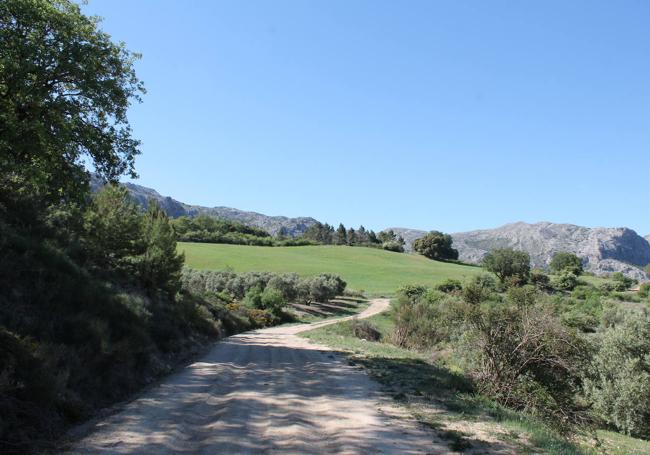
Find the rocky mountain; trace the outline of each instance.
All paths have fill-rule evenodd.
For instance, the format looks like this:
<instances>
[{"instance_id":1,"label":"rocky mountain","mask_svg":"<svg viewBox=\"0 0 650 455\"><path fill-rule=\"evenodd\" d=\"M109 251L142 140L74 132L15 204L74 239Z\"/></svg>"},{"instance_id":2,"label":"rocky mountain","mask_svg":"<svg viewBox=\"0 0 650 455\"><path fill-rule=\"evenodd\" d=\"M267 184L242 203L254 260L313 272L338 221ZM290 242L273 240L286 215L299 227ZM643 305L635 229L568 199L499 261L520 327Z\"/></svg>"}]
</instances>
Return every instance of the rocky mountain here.
<instances>
[{"instance_id":1,"label":"rocky mountain","mask_svg":"<svg viewBox=\"0 0 650 455\"><path fill-rule=\"evenodd\" d=\"M519 222L506 225L495 229L481 230L452 234L454 245L459 251L460 260L471 263L479 263L485 254L492 249L506 247L526 251L530 254L532 266L546 268L554 254L560 251L572 252L582 258L586 270L599 274L619 272L640 280L650 280L650 276L640 269L650 262L650 242L629 228L589 228L567 224L558 224L546 222L531 224ZM414 240L424 235L426 231L397 228L392 228L395 232L403 236L409 248Z\"/></svg>"},{"instance_id":2,"label":"rocky mountain","mask_svg":"<svg viewBox=\"0 0 650 455\"><path fill-rule=\"evenodd\" d=\"M317 222L314 218L304 217L291 218L283 216L269 216L254 212L219 206L215 207L208 207L184 203L167 196L163 196L153 189L131 183L123 183L137 203L146 208L150 199L156 200L170 217L207 215L222 219L226 219L261 228L273 235L277 234L283 227L288 235L295 236L301 235L309 226ZM104 184L94 177L91 181L91 190L96 191Z\"/></svg>"}]
</instances>

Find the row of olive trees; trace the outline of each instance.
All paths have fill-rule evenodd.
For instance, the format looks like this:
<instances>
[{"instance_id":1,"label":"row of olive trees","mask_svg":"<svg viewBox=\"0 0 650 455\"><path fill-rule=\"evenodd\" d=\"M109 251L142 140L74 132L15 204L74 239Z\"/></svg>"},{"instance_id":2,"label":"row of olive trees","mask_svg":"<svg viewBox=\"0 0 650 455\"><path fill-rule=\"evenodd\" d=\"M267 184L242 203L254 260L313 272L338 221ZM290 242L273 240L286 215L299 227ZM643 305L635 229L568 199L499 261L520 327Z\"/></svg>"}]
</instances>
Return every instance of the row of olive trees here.
<instances>
[{"instance_id":1,"label":"row of olive trees","mask_svg":"<svg viewBox=\"0 0 650 455\"><path fill-rule=\"evenodd\" d=\"M278 291L287 302L295 301L310 304L314 302L325 302L343 293L346 288L346 282L337 275L329 274L322 274L311 277L302 277L294 273L281 274L269 272L257 272L237 273L229 270L221 271L207 271L184 268L181 279L183 289L196 294L213 293L226 293L229 297L239 300L244 299L252 289L262 292L270 288Z\"/></svg>"}]
</instances>

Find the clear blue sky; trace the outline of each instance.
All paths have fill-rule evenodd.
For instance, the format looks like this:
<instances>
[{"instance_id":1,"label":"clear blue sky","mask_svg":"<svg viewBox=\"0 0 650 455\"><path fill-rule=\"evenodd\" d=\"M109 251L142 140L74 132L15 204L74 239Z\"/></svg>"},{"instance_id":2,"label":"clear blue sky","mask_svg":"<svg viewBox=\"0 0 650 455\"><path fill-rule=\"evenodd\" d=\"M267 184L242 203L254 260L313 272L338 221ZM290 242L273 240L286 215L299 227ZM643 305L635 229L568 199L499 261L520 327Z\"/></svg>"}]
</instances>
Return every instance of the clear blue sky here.
<instances>
[{"instance_id":1,"label":"clear blue sky","mask_svg":"<svg viewBox=\"0 0 650 455\"><path fill-rule=\"evenodd\" d=\"M83 11L105 17L102 29L144 56L136 67L148 90L143 104L132 107L130 117L135 136L144 141L138 162L139 183L185 202L210 206L223 205L275 215L312 216L323 221L379 229L390 226L457 231L493 227L516 220L566 222L589 226L626 226L650 235L650 1L390 1L225 1L91 0Z\"/></svg>"}]
</instances>

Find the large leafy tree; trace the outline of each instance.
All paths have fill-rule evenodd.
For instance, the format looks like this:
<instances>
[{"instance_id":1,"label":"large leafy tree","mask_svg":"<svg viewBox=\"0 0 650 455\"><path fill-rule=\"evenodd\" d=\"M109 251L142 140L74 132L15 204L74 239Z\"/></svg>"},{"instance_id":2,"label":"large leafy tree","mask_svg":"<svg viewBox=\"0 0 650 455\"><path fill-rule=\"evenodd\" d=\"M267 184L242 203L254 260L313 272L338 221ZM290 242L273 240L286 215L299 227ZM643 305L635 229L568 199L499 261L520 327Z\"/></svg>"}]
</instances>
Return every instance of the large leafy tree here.
<instances>
[{"instance_id":1,"label":"large leafy tree","mask_svg":"<svg viewBox=\"0 0 650 455\"><path fill-rule=\"evenodd\" d=\"M493 272L502 283L511 278L515 278L522 282L526 281L530 273L530 255L526 252L518 251L508 248L499 248L491 251L483 258L483 265L488 271Z\"/></svg>"},{"instance_id":2,"label":"large leafy tree","mask_svg":"<svg viewBox=\"0 0 650 455\"><path fill-rule=\"evenodd\" d=\"M2 0L0 4L0 210L24 196L41 203L48 203L80 199L86 194L89 176L83 163L90 163L102 178L115 181L123 173L135 176L134 159L138 152L139 142L132 137L126 111L132 101L139 101L144 91L143 84L136 76L133 64L138 55L130 52L121 44L113 43L108 35L98 28L98 18L83 15L78 5L68 0Z\"/></svg>"},{"instance_id":3,"label":"large leafy tree","mask_svg":"<svg viewBox=\"0 0 650 455\"><path fill-rule=\"evenodd\" d=\"M424 236L414 241L413 246L414 250L428 258L439 260L454 260L458 259L459 252L452 247L453 241L451 236L438 231L432 231Z\"/></svg>"}]
</instances>

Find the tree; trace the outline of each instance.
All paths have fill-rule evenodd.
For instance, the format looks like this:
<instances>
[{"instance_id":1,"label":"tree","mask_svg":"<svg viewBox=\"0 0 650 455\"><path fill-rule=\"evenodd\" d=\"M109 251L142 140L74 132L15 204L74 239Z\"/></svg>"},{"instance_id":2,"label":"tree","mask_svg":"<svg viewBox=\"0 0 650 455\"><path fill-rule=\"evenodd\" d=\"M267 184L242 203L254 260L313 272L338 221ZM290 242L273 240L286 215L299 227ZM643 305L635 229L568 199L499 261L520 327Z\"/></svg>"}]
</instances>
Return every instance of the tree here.
<instances>
[{"instance_id":1,"label":"tree","mask_svg":"<svg viewBox=\"0 0 650 455\"><path fill-rule=\"evenodd\" d=\"M0 126L0 206L8 204L24 195L37 195L40 205L65 200L83 200L87 193L89 176L84 167L85 162L92 164L100 177L114 182L124 173L135 177L134 158L138 153L139 141L132 138L126 111L132 101L139 101L144 89L142 82L136 77L133 64L138 55L130 52L123 45L111 42L109 35L98 29L98 19L81 15L79 5L68 0L5 0L0 3Z\"/></svg>"},{"instance_id":2,"label":"tree","mask_svg":"<svg viewBox=\"0 0 650 455\"><path fill-rule=\"evenodd\" d=\"M144 245L144 251L139 262L139 273L141 281L145 287L152 290L161 289L172 295L179 290L181 271L184 264L184 254L177 254L175 233L167 215L153 199L149 204L148 209L143 217L142 230Z\"/></svg>"},{"instance_id":3,"label":"tree","mask_svg":"<svg viewBox=\"0 0 650 455\"><path fill-rule=\"evenodd\" d=\"M368 242L368 233L363 225L360 225L359 229L357 231L357 242L360 244L367 244Z\"/></svg>"},{"instance_id":4,"label":"tree","mask_svg":"<svg viewBox=\"0 0 650 455\"><path fill-rule=\"evenodd\" d=\"M340 222L339 226L336 231L335 236L335 243L338 245L343 245L347 244L347 232L345 226L341 223Z\"/></svg>"},{"instance_id":5,"label":"tree","mask_svg":"<svg viewBox=\"0 0 650 455\"><path fill-rule=\"evenodd\" d=\"M508 279L512 277L525 282L529 276L530 270L530 255L526 252L518 251L508 248L503 248L490 251L483 259L483 266L489 271L494 273L503 284Z\"/></svg>"},{"instance_id":6,"label":"tree","mask_svg":"<svg viewBox=\"0 0 650 455\"><path fill-rule=\"evenodd\" d=\"M141 216L138 208L129 195L128 191L122 186L109 184L103 187L93 198L84 215L84 244L91 264L101 269L106 269L116 271L133 272L133 262L127 258L139 255L145 250L141 237Z\"/></svg>"},{"instance_id":7,"label":"tree","mask_svg":"<svg viewBox=\"0 0 650 455\"><path fill-rule=\"evenodd\" d=\"M568 271L578 276L583 273L583 269L582 260L576 255L572 253L568 252L557 252L553 257L549 265L551 271L558 274L564 271Z\"/></svg>"},{"instance_id":8,"label":"tree","mask_svg":"<svg viewBox=\"0 0 650 455\"><path fill-rule=\"evenodd\" d=\"M451 236L438 231L432 231L424 236L414 241L413 246L414 250L428 258L439 260L454 260L458 259L458 251L452 247L453 241Z\"/></svg>"},{"instance_id":9,"label":"tree","mask_svg":"<svg viewBox=\"0 0 650 455\"><path fill-rule=\"evenodd\" d=\"M347 232L347 239L348 245L355 245L357 242L357 235L356 231L352 228L349 228Z\"/></svg>"}]
</instances>

